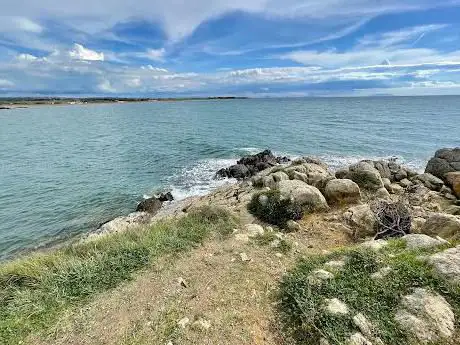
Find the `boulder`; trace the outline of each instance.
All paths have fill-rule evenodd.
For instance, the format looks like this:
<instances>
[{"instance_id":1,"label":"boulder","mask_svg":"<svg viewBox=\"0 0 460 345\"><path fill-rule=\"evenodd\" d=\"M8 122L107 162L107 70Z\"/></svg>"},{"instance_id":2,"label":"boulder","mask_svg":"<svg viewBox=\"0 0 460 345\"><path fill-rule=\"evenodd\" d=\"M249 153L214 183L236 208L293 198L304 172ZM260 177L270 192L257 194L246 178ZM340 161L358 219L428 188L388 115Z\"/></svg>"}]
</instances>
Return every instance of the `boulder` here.
<instances>
[{"instance_id":1,"label":"boulder","mask_svg":"<svg viewBox=\"0 0 460 345\"><path fill-rule=\"evenodd\" d=\"M292 175L293 179L302 181L308 184L309 178L307 177L309 176L304 173L296 171L294 171Z\"/></svg>"},{"instance_id":2,"label":"boulder","mask_svg":"<svg viewBox=\"0 0 460 345\"><path fill-rule=\"evenodd\" d=\"M413 179L414 182L418 181L424 185L426 187L431 190L436 191L440 191L442 187L444 184L443 180L440 179L433 175L428 173L424 173L416 176Z\"/></svg>"},{"instance_id":3,"label":"boulder","mask_svg":"<svg viewBox=\"0 0 460 345\"><path fill-rule=\"evenodd\" d=\"M316 157L311 156L307 156L302 158L305 163L311 163L317 165L321 167L325 170L329 169L328 168L328 165L320 159Z\"/></svg>"},{"instance_id":4,"label":"boulder","mask_svg":"<svg viewBox=\"0 0 460 345\"><path fill-rule=\"evenodd\" d=\"M448 243L448 242L440 238L435 238L422 234L410 234L403 236L401 239L406 243L406 247L409 249L430 248L442 245Z\"/></svg>"},{"instance_id":5,"label":"boulder","mask_svg":"<svg viewBox=\"0 0 460 345\"><path fill-rule=\"evenodd\" d=\"M428 260L433 266L436 272L445 279L454 284L460 284L460 246L456 246L458 247L448 249L436 254L430 256Z\"/></svg>"},{"instance_id":6,"label":"boulder","mask_svg":"<svg viewBox=\"0 0 460 345\"><path fill-rule=\"evenodd\" d=\"M272 174L270 175L273 176L274 181L277 182L284 180L289 180L289 176L285 173L281 171L279 171Z\"/></svg>"},{"instance_id":7,"label":"boulder","mask_svg":"<svg viewBox=\"0 0 460 345\"><path fill-rule=\"evenodd\" d=\"M257 224L247 224L245 227L245 231L250 238L259 236L264 234L264 228L261 226Z\"/></svg>"},{"instance_id":8,"label":"boulder","mask_svg":"<svg viewBox=\"0 0 460 345\"><path fill-rule=\"evenodd\" d=\"M404 188L407 188L411 186L412 184L412 183L409 179L405 178L399 181L399 185Z\"/></svg>"},{"instance_id":9,"label":"boulder","mask_svg":"<svg viewBox=\"0 0 460 345\"><path fill-rule=\"evenodd\" d=\"M328 206L326 200L319 190L315 187L309 185L304 182L297 180L281 180L277 185L282 197L289 198L294 202L300 205L306 211L323 211L328 209Z\"/></svg>"},{"instance_id":10,"label":"boulder","mask_svg":"<svg viewBox=\"0 0 460 345\"><path fill-rule=\"evenodd\" d=\"M408 176L407 172L403 169L401 168L394 173L393 177L394 181L399 181L404 179L408 177Z\"/></svg>"},{"instance_id":11,"label":"boulder","mask_svg":"<svg viewBox=\"0 0 460 345\"><path fill-rule=\"evenodd\" d=\"M335 177L338 179L342 179L346 178L346 177L349 173L349 172L348 168L342 168L344 169L340 169L335 172Z\"/></svg>"},{"instance_id":12,"label":"boulder","mask_svg":"<svg viewBox=\"0 0 460 345\"><path fill-rule=\"evenodd\" d=\"M167 202L175 200L171 192L164 192L166 193L162 193L157 196L158 200L162 202Z\"/></svg>"},{"instance_id":13,"label":"boulder","mask_svg":"<svg viewBox=\"0 0 460 345\"><path fill-rule=\"evenodd\" d=\"M443 297L438 294L434 293L422 288L416 288L412 294L403 297L400 308L396 311L395 321L399 324L400 328L407 332L413 343L422 344L440 343L441 341L450 340L454 334L455 328L455 318L454 313L450 305Z\"/></svg>"},{"instance_id":14,"label":"boulder","mask_svg":"<svg viewBox=\"0 0 460 345\"><path fill-rule=\"evenodd\" d=\"M404 189L401 185L394 183L390 185L390 189L388 189L389 192L393 194L399 195L404 194Z\"/></svg>"},{"instance_id":15,"label":"boulder","mask_svg":"<svg viewBox=\"0 0 460 345\"><path fill-rule=\"evenodd\" d=\"M374 166L378 171L381 177L384 178L391 179L391 172L387 161L382 160L380 161L376 161L374 162Z\"/></svg>"},{"instance_id":16,"label":"boulder","mask_svg":"<svg viewBox=\"0 0 460 345\"><path fill-rule=\"evenodd\" d=\"M150 214L156 214L162 206L162 202L157 198L156 197L152 197L144 200L138 204L136 211L137 212L146 212Z\"/></svg>"},{"instance_id":17,"label":"boulder","mask_svg":"<svg viewBox=\"0 0 460 345\"><path fill-rule=\"evenodd\" d=\"M460 198L460 171L455 171L457 172L450 172L446 174L446 178L445 179L447 184L451 187L454 194L457 198Z\"/></svg>"},{"instance_id":18,"label":"boulder","mask_svg":"<svg viewBox=\"0 0 460 345\"><path fill-rule=\"evenodd\" d=\"M343 204L356 203L360 200L361 196L359 185L351 180L347 179L335 179L328 182L325 188L324 194L328 202L332 204Z\"/></svg>"},{"instance_id":19,"label":"boulder","mask_svg":"<svg viewBox=\"0 0 460 345\"><path fill-rule=\"evenodd\" d=\"M348 174L347 173L346 178L350 179L357 183L360 187L371 191L375 191L379 189L384 187L384 185L380 175L377 169L370 163L366 161L362 161L357 163L350 166Z\"/></svg>"},{"instance_id":20,"label":"boulder","mask_svg":"<svg viewBox=\"0 0 460 345\"><path fill-rule=\"evenodd\" d=\"M432 236L439 236L446 239L453 238L460 238L460 217L452 215L443 213L433 213L427 220L421 229L421 233Z\"/></svg>"},{"instance_id":21,"label":"boulder","mask_svg":"<svg viewBox=\"0 0 460 345\"><path fill-rule=\"evenodd\" d=\"M289 159L286 157L275 157L269 149L254 155L249 155L244 157L237 161L237 164L232 166L229 168L220 169L216 174L216 178L231 178L244 179L256 175L257 173L277 165L280 164L289 162Z\"/></svg>"},{"instance_id":22,"label":"boulder","mask_svg":"<svg viewBox=\"0 0 460 345\"><path fill-rule=\"evenodd\" d=\"M387 189L383 187L381 188L380 188L376 191L375 192L375 197L381 199L390 199L390 195Z\"/></svg>"},{"instance_id":23,"label":"boulder","mask_svg":"<svg viewBox=\"0 0 460 345\"><path fill-rule=\"evenodd\" d=\"M112 220L101 225L95 233L94 238L97 238L97 235L102 234L112 233L124 231L133 228L138 227L139 225L147 223L151 219L152 215L146 212L135 212L128 215L129 216L124 216L118 217Z\"/></svg>"},{"instance_id":24,"label":"boulder","mask_svg":"<svg viewBox=\"0 0 460 345\"><path fill-rule=\"evenodd\" d=\"M433 175L441 179L445 179L447 173L451 172L460 171L460 147L450 149L446 148L436 151L436 152L434 157L430 159L426 167L425 172Z\"/></svg>"},{"instance_id":25,"label":"boulder","mask_svg":"<svg viewBox=\"0 0 460 345\"><path fill-rule=\"evenodd\" d=\"M349 208L347 212L344 215L345 219L354 229L354 236L360 238L368 236L374 236L376 233L377 221L375 216L373 212L368 204L362 204L364 205L359 205Z\"/></svg>"}]
</instances>

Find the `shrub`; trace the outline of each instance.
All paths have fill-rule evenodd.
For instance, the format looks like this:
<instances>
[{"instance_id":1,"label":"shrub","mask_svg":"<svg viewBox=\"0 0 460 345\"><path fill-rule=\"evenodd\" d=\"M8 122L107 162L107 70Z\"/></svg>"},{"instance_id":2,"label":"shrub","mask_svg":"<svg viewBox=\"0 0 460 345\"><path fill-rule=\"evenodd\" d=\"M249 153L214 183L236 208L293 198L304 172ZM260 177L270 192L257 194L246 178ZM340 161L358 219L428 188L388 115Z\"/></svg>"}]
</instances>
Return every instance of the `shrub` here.
<instances>
[{"instance_id":1,"label":"shrub","mask_svg":"<svg viewBox=\"0 0 460 345\"><path fill-rule=\"evenodd\" d=\"M277 190L271 190L255 194L252 198L248 206L249 212L257 217L261 220L284 228L288 220L298 220L302 218L303 214L301 206L290 199L282 198L280 192Z\"/></svg>"},{"instance_id":2,"label":"shrub","mask_svg":"<svg viewBox=\"0 0 460 345\"><path fill-rule=\"evenodd\" d=\"M395 324L394 316L399 307L402 296L412 293L414 288L425 287L443 296L452 306L456 318L460 317L460 289L444 281L433 271L428 263L419 259L420 255L438 251L443 248L420 250L406 250L394 239L386 248L379 252L362 248L345 250L327 255L314 256L301 260L294 269L287 273L281 282L278 295L281 327L288 344L317 345L323 337L332 345L346 344L352 334L359 331L351 318L358 313L362 313L375 326L374 335L378 337L387 345L408 344L407 333ZM346 265L334 272L334 278L320 285L308 278L317 269L331 270L324 263L333 260L344 260ZM345 315L332 315L324 310L325 299L336 298L346 304L350 312ZM388 266L392 269L383 279L372 278L372 274Z\"/></svg>"},{"instance_id":3,"label":"shrub","mask_svg":"<svg viewBox=\"0 0 460 345\"><path fill-rule=\"evenodd\" d=\"M376 239L383 239L393 237L401 237L410 233L411 227L411 217L409 209L404 203L403 201L394 202L380 201L375 202L371 207L377 220L377 232Z\"/></svg>"}]
</instances>

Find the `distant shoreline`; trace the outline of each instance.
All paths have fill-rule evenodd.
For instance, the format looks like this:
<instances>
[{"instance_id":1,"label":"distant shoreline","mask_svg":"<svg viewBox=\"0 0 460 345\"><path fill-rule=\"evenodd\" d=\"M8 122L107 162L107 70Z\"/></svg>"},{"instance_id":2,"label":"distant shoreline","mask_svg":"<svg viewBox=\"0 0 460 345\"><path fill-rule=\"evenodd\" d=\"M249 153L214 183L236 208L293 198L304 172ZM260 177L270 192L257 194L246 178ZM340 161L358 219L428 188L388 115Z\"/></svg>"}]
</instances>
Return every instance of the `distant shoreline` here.
<instances>
[{"instance_id":1,"label":"distant shoreline","mask_svg":"<svg viewBox=\"0 0 460 345\"><path fill-rule=\"evenodd\" d=\"M103 98L105 97L97 98L92 97L86 98L27 98L0 98L0 110L5 110L19 108L25 108L33 106L48 105L74 105L97 104L114 104L137 103L162 102L196 101L246 99L249 97L224 96L219 97L206 97L172 98Z\"/></svg>"}]
</instances>

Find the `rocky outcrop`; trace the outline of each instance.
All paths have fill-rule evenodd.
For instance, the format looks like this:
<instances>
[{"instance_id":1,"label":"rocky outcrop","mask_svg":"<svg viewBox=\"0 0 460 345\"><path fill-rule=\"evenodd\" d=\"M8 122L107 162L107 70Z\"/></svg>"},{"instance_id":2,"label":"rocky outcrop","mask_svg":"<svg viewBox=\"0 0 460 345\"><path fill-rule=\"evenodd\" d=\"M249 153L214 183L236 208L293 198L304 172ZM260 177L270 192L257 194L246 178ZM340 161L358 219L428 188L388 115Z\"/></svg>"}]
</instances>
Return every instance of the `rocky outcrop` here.
<instances>
[{"instance_id":1,"label":"rocky outcrop","mask_svg":"<svg viewBox=\"0 0 460 345\"><path fill-rule=\"evenodd\" d=\"M305 211L323 211L328 209L328 205L325 198L322 194L317 188L306 183L298 180L283 180L276 184L282 196L286 198L291 198L292 201L302 206Z\"/></svg>"},{"instance_id":2,"label":"rocky outcrop","mask_svg":"<svg viewBox=\"0 0 460 345\"><path fill-rule=\"evenodd\" d=\"M435 191L440 191L444 184L443 180L440 179L433 175L429 173L425 173L415 176L413 179L414 182L418 182L422 184L429 189Z\"/></svg>"},{"instance_id":3,"label":"rocky outcrop","mask_svg":"<svg viewBox=\"0 0 460 345\"><path fill-rule=\"evenodd\" d=\"M445 180L447 173L451 172L460 171L460 147L452 148L453 149L445 148L441 149L436 152L434 157L430 159L426 167L425 172L433 175L443 180Z\"/></svg>"},{"instance_id":4,"label":"rocky outcrop","mask_svg":"<svg viewBox=\"0 0 460 345\"><path fill-rule=\"evenodd\" d=\"M328 182L325 189L324 194L327 200L331 204L345 204L356 203L360 200L361 196L360 188L356 183L351 180L347 179L335 179Z\"/></svg>"},{"instance_id":5,"label":"rocky outcrop","mask_svg":"<svg viewBox=\"0 0 460 345\"><path fill-rule=\"evenodd\" d=\"M290 161L287 157L275 157L269 149L254 155L249 155L244 157L236 162L238 163L228 168L224 168L220 170L216 173L216 178L229 178L244 179L255 175L259 172L282 163L286 163Z\"/></svg>"},{"instance_id":6,"label":"rocky outcrop","mask_svg":"<svg viewBox=\"0 0 460 345\"><path fill-rule=\"evenodd\" d=\"M443 297L438 294L434 293L422 288L418 288L411 294L403 297L400 309L396 313L395 320L402 329L406 331L411 339L419 344L424 344L433 343L449 339L453 336L455 328L455 318L454 313L450 305Z\"/></svg>"},{"instance_id":7,"label":"rocky outcrop","mask_svg":"<svg viewBox=\"0 0 460 345\"><path fill-rule=\"evenodd\" d=\"M345 212L344 217L347 222L353 229L354 237L359 238L369 236L373 236L376 234L377 226L377 221L375 216L373 212L368 204L364 204L349 208L347 212Z\"/></svg>"}]
</instances>

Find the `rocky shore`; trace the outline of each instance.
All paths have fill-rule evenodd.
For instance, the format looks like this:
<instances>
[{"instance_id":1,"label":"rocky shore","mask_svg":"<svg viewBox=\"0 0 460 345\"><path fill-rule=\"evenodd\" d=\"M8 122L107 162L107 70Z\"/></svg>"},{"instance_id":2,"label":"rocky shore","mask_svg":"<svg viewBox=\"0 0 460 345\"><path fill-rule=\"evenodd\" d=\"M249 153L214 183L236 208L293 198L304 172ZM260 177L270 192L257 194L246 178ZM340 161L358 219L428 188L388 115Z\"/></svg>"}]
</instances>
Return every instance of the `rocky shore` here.
<instances>
[{"instance_id":1,"label":"rocky shore","mask_svg":"<svg viewBox=\"0 0 460 345\"><path fill-rule=\"evenodd\" d=\"M460 148L438 150L428 163L424 173L420 174L400 164L395 160L364 160L334 172L329 169L327 164L314 157L303 157L292 161L286 157L276 157L268 150L255 155L244 157L235 165L216 172L216 179L230 176L239 179L237 183L230 183L204 196L192 197L179 201L170 202L174 196L169 194L145 200L138 207L136 212L124 217L119 217L103 225L88 237L120 231L154 222L166 218L182 216L192 209L205 205L222 206L229 209L245 219L247 223L257 222L256 218L248 212L247 206L255 194L272 190L278 190L283 198L287 198L300 205L305 214L315 213L333 226L340 226L355 239L376 236L378 231L378 221L375 216L375 204L382 201L389 203L403 202L408 209L411 221L409 232L443 236L460 235ZM299 228L292 221L288 223L293 228Z\"/></svg>"}]
</instances>

